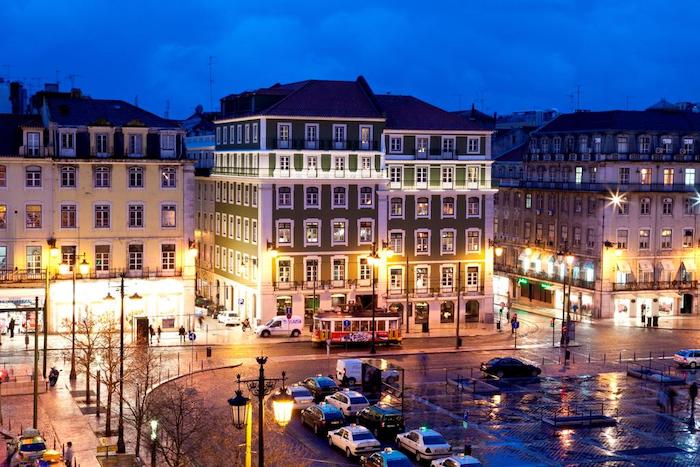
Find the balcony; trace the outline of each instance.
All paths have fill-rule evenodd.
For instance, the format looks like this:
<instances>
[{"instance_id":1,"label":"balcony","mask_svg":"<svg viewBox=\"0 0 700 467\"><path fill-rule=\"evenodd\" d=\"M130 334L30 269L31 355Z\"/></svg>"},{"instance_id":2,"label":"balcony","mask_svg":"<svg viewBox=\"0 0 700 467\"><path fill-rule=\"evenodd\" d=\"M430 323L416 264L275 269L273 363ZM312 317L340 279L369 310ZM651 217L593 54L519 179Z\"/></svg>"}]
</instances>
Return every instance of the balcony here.
<instances>
[{"instance_id":1,"label":"balcony","mask_svg":"<svg viewBox=\"0 0 700 467\"><path fill-rule=\"evenodd\" d=\"M139 270L117 269L111 269L103 271L98 271L92 270L86 275L77 274L77 279L114 279L121 278L123 274L127 278L139 278L146 279L151 278L174 277L181 277L183 272L181 268L166 270L155 268L144 268ZM71 280L73 277L72 273L63 275L59 274L52 276L52 279L59 280Z\"/></svg>"},{"instance_id":2,"label":"balcony","mask_svg":"<svg viewBox=\"0 0 700 467\"><path fill-rule=\"evenodd\" d=\"M525 270L519 266L515 266L498 263L494 263L494 271L504 272L508 274L537 279L548 282L555 282L560 284L569 283L567 278L557 274L550 275L543 271L537 272L531 269ZM577 287L589 289L593 290L595 287L595 281L587 281L580 279L571 279L571 285Z\"/></svg>"},{"instance_id":3,"label":"balcony","mask_svg":"<svg viewBox=\"0 0 700 467\"><path fill-rule=\"evenodd\" d=\"M12 270L0 270L0 284L20 284L44 282L46 278L45 271L43 270L35 271L37 270L16 269Z\"/></svg>"},{"instance_id":4,"label":"balcony","mask_svg":"<svg viewBox=\"0 0 700 467\"><path fill-rule=\"evenodd\" d=\"M498 180L498 186L505 187L554 190L584 192L598 192L605 193L621 191L626 192L695 192L700 190L700 186L696 184L672 183L674 184L652 183L648 184L634 183L629 183L625 184L605 182L595 183L582 183L568 182L524 180L508 179L508 180Z\"/></svg>"},{"instance_id":5,"label":"balcony","mask_svg":"<svg viewBox=\"0 0 700 467\"><path fill-rule=\"evenodd\" d=\"M621 152L599 153L593 153L592 152L578 152L556 153L552 154L548 153L533 153L524 155L524 162L545 161L574 161L593 162L620 161L624 162L629 161L639 161L643 162L648 161L679 162L696 162L700 161L700 154L676 153L629 153Z\"/></svg>"},{"instance_id":6,"label":"balcony","mask_svg":"<svg viewBox=\"0 0 700 467\"><path fill-rule=\"evenodd\" d=\"M412 298L430 298L434 297L441 298L457 296L457 286L432 286L430 287L415 287L411 289L392 287L386 290L387 298L398 300L405 298L407 293ZM484 291L484 284L461 286L461 296L465 297L483 295Z\"/></svg>"},{"instance_id":7,"label":"balcony","mask_svg":"<svg viewBox=\"0 0 700 467\"><path fill-rule=\"evenodd\" d=\"M664 281L642 282L613 283L613 291L630 291L653 290L691 290L697 288L697 281L693 280L688 280L686 281Z\"/></svg>"},{"instance_id":8,"label":"balcony","mask_svg":"<svg viewBox=\"0 0 700 467\"><path fill-rule=\"evenodd\" d=\"M361 151L379 151L379 141L344 140L346 141L324 140L286 139L273 139L271 149L304 150L338 150Z\"/></svg>"}]
</instances>

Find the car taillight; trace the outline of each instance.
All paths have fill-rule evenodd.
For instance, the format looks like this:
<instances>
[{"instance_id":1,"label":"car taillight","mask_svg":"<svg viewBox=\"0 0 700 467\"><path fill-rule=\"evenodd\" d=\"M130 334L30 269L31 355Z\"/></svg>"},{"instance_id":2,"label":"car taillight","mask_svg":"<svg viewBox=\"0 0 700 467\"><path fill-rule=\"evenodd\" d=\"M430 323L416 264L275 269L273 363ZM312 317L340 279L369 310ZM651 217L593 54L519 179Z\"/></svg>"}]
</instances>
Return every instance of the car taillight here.
<instances>
[{"instance_id":1,"label":"car taillight","mask_svg":"<svg viewBox=\"0 0 700 467\"><path fill-rule=\"evenodd\" d=\"M380 425L382 427L386 426L385 425L385 423L383 420Z\"/></svg>"}]
</instances>

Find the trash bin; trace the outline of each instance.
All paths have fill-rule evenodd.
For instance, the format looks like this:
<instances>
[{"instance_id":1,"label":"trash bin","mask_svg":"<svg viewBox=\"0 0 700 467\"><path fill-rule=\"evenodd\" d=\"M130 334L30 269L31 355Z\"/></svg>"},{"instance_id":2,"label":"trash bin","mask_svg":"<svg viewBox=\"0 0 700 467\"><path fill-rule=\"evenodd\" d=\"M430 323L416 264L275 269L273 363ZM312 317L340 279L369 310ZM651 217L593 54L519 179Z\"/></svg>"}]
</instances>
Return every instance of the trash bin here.
<instances>
[{"instance_id":1,"label":"trash bin","mask_svg":"<svg viewBox=\"0 0 700 467\"><path fill-rule=\"evenodd\" d=\"M211 358L212 354L212 348L211 346L207 346L206 349L206 356L207 358Z\"/></svg>"},{"instance_id":2,"label":"trash bin","mask_svg":"<svg viewBox=\"0 0 700 467\"><path fill-rule=\"evenodd\" d=\"M567 350L565 352L565 360L569 361L568 360L570 359L570 352L571 351Z\"/></svg>"},{"instance_id":3,"label":"trash bin","mask_svg":"<svg viewBox=\"0 0 700 467\"><path fill-rule=\"evenodd\" d=\"M496 329L499 331L501 331L501 321L499 321L501 320L497 321L496 325Z\"/></svg>"},{"instance_id":4,"label":"trash bin","mask_svg":"<svg viewBox=\"0 0 700 467\"><path fill-rule=\"evenodd\" d=\"M658 327L658 323L659 317L657 316L653 316L653 327Z\"/></svg>"}]
</instances>

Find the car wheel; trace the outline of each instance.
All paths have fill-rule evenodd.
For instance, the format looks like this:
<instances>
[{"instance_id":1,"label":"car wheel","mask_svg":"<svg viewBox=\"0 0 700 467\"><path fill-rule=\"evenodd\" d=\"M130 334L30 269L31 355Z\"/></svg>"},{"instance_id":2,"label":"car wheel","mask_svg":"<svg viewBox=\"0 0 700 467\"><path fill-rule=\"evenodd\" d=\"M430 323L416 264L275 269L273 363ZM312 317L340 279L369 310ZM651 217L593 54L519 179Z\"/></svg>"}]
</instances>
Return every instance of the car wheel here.
<instances>
[{"instance_id":1,"label":"car wheel","mask_svg":"<svg viewBox=\"0 0 700 467\"><path fill-rule=\"evenodd\" d=\"M291 337L298 337L300 335L300 331L296 329L291 332Z\"/></svg>"},{"instance_id":2,"label":"car wheel","mask_svg":"<svg viewBox=\"0 0 700 467\"><path fill-rule=\"evenodd\" d=\"M499 378L503 378L504 374L505 373L501 370L499 370L496 372L496 376Z\"/></svg>"},{"instance_id":3,"label":"car wheel","mask_svg":"<svg viewBox=\"0 0 700 467\"><path fill-rule=\"evenodd\" d=\"M261 337L269 337L270 335L270 331L268 330L263 330L261 333Z\"/></svg>"},{"instance_id":4,"label":"car wheel","mask_svg":"<svg viewBox=\"0 0 700 467\"><path fill-rule=\"evenodd\" d=\"M352 456L352 454L349 448L350 447L346 447L346 456L347 458L351 458Z\"/></svg>"},{"instance_id":5,"label":"car wheel","mask_svg":"<svg viewBox=\"0 0 700 467\"><path fill-rule=\"evenodd\" d=\"M692 361L694 362L691 362L689 366L690 366L691 369L695 369L696 367L696 362Z\"/></svg>"},{"instance_id":6,"label":"car wheel","mask_svg":"<svg viewBox=\"0 0 700 467\"><path fill-rule=\"evenodd\" d=\"M329 445L330 446L332 447L333 445L333 443L330 435L327 436L327 437Z\"/></svg>"}]
</instances>

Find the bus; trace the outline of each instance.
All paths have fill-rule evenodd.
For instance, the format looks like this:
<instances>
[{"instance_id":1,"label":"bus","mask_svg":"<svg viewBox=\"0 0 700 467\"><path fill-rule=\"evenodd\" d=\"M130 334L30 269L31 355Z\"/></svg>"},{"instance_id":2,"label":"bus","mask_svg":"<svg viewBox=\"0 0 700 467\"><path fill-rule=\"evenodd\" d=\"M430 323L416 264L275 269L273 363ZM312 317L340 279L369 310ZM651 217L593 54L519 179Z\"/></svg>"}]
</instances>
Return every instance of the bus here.
<instances>
[{"instance_id":1,"label":"bus","mask_svg":"<svg viewBox=\"0 0 700 467\"><path fill-rule=\"evenodd\" d=\"M334 311L322 311L315 314L313 318L312 339L312 345L319 345L326 344L329 340L331 345L343 345L347 344L358 345L370 345L372 338L372 310L362 309L358 306L349 305L344 308ZM377 308L375 315L376 328L375 337L375 343L384 345L401 344L402 339L401 326L401 318L399 313L388 311L383 308Z\"/></svg>"}]
</instances>

